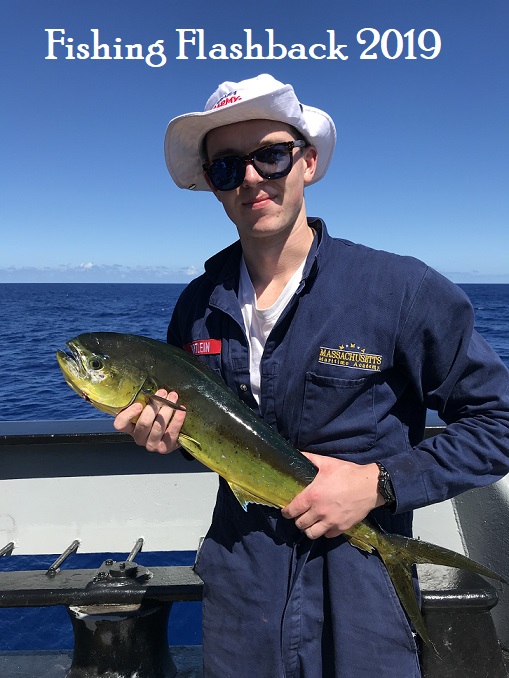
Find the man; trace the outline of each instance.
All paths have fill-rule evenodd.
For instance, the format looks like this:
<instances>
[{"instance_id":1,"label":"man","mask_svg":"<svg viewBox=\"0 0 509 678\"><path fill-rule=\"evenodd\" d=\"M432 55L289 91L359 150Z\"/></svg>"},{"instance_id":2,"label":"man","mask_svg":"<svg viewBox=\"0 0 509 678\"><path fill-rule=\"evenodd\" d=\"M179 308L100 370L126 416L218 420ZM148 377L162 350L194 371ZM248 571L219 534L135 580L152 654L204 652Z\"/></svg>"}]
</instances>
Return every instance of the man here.
<instances>
[{"instance_id":1,"label":"man","mask_svg":"<svg viewBox=\"0 0 509 678\"><path fill-rule=\"evenodd\" d=\"M165 143L168 170L179 187L212 191L237 229L240 240L207 261L204 274L189 284L177 304L168 329L168 341L192 351L224 377L228 386L318 466L316 479L282 511L251 504L245 513L222 479L210 530L198 557L197 570L205 582L203 613L205 675L226 678L416 678L421 675L415 639L379 557L359 551L343 539L342 532L370 514L384 529L411 536L412 510L499 479L509 470L509 382L506 368L473 329L473 311L460 289L420 262L330 237L321 219L307 219L303 189L325 176L335 142L335 127L327 113L299 103L292 88L264 75L238 83L223 83L208 101L204 112L180 116L169 123ZM185 413L167 407L135 405L118 415L114 424L148 449L164 453L174 450ZM436 409L447 424L444 434L423 442L426 408ZM179 394L158 391L175 402Z\"/></svg>"}]
</instances>

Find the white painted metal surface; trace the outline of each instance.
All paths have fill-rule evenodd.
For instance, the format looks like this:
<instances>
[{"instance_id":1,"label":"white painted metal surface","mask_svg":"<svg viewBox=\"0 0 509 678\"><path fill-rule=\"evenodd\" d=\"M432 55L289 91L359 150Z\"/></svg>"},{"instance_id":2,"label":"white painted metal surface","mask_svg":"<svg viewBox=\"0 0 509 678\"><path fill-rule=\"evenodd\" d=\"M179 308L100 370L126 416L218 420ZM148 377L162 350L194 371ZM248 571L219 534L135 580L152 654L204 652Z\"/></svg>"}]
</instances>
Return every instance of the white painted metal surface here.
<instances>
[{"instance_id":1,"label":"white painted metal surface","mask_svg":"<svg viewBox=\"0 0 509 678\"><path fill-rule=\"evenodd\" d=\"M211 472L198 473L158 474L24 479L0 480L0 545L15 541L14 555L60 553L75 539L80 540L80 552L128 552L136 539L141 536L145 539L144 551L169 551L196 550L209 525L217 487L217 476Z\"/></svg>"}]
</instances>

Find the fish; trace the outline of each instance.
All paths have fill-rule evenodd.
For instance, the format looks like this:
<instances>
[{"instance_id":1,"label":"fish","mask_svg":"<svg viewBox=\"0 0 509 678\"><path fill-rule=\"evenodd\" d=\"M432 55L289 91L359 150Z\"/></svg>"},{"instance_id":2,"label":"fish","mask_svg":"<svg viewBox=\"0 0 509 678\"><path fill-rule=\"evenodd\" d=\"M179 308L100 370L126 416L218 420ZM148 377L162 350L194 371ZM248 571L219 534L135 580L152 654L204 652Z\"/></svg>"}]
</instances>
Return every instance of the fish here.
<instances>
[{"instance_id":1,"label":"fish","mask_svg":"<svg viewBox=\"0 0 509 678\"><path fill-rule=\"evenodd\" d=\"M249 502L282 509L315 478L318 470L312 462L263 420L228 387L218 374L192 354L166 343L138 335L107 332L83 333L65 343L69 351L57 351L57 359L67 384L84 399L101 411L115 415L133 403L162 402L174 408L187 411L178 443L190 454L225 479L242 507L246 510ZM368 553L376 553L384 563L402 606L417 633L426 645L439 654L427 631L413 584L412 565L426 563L465 569L505 583L505 579L495 572L456 552L424 541L386 532L366 518L343 533L352 546ZM178 392L178 403L173 403L155 394L158 389Z\"/></svg>"}]
</instances>

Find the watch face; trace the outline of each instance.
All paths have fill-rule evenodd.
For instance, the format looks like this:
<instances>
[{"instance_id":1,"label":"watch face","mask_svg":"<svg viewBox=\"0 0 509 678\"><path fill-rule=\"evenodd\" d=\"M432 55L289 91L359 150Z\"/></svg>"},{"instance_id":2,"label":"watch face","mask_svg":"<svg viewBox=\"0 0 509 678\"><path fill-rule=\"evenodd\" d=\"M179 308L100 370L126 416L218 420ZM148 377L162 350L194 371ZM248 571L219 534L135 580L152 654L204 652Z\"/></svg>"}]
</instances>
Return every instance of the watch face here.
<instances>
[{"instance_id":1,"label":"watch face","mask_svg":"<svg viewBox=\"0 0 509 678\"><path fill-rule=\"evenodd\" d=\"M380 493L384 499L386 503L391 503L395 501L395 496L391 481L390 476L388 472L383 465L379 464L380 474L379 473L378 488Z\"/></svg>"},{"instance_id":2,"label":"watch face","mask_svg":"<svg viewBox=\"0 0 509 678\"><path fill-rule=\"evenodd\" d=\"M384 480L383 487L384 493L384 497L387 501L391 501L393 500L394 496L391 490L388 480Z\"/></svg>"}]
</instances>

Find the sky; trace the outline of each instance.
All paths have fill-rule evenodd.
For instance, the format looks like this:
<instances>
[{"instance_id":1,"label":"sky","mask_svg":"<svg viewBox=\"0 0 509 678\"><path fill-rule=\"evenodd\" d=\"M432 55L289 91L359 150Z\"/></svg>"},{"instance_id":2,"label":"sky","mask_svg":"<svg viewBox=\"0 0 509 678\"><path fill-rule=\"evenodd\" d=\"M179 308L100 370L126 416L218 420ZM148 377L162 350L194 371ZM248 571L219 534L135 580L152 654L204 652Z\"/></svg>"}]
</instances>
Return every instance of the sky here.
<instances>
[{"instance_id":1,"label":"sky","mask_svg":"<svg viewBox=\"0 0 509 678\"><path fill-rule=\"evenodd\" d=\"M418 257L456 282L509 282L509 52L507 45L509 6L506 0L331 0L241 3L177 2L170 0L2 0L0 64L2 82L0 178L0 282L187 282L202 271L204 260L236 239L236 231L211 193L177 189L166 169L163 151L164 132L170 119L183 113L200 110L221 81L237 81L266 72L293 86L301 102L326 110L335 121L339 140L326 177L306 190L307 214L324 218L331 234L373 247ZM276 42L308 58L247 59L247 35L262 46L262 56L269 56L269 28ZM99 42L124 59L77 59L79 43L93 46L94 30ZM143 59L126 59L128 44L141 44ZM241 44L242 58L212 58L218 54L229 55L231 44ZM325 45L314 52L327 58L310 58L312 44ZM378 58L361 58L364 50Z\"/></svg>"}]
</instances>

